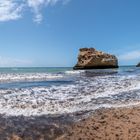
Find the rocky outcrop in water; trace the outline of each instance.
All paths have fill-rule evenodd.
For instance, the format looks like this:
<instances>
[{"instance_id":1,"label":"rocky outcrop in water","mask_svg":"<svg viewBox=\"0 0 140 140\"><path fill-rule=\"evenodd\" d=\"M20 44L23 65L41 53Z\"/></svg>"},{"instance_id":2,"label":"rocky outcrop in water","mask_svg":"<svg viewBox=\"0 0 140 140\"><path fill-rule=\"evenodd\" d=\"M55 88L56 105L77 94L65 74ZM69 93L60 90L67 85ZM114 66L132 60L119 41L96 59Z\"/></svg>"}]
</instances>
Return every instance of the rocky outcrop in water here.
<instances>
[{"instance_id":1,"label":"rocky outcrop in water","mask_svg":"<svg viewBox=\"0 0 140 140\"><path fill-rule=\"evenodd\" d=\"M99 69L114 68L118 68L118 60L116 56L114 55L108 54L101 51L97 51L96 49L92 48L82 48L78 51L80 51L78 57L78 61L76 65L74 67L75 70L80 69Z\"/></svg>"},{"instance_id":2,"label":"rocky outcrop in water","mask_svg":"<svg viewBox=\"0 0 140 140\"><path fill-rule=\"evenodd\" d=\"M136 66L136 67L140 67L140 63L139 62Z\"/></svg>"}]
</instances>

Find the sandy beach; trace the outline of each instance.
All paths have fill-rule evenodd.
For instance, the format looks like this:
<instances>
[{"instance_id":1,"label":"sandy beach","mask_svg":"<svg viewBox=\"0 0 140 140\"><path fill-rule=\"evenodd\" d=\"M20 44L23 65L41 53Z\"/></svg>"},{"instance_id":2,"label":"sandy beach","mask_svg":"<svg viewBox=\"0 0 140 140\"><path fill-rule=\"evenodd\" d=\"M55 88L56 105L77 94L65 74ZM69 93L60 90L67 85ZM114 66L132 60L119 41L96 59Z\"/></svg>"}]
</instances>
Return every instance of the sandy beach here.
<instances>
[{"instance_id":1,"label":"sandy beach","mask_svg":"<svg viewBox=\"0 0 140 140\"><path fill-rule=\"evenodd\" d=\"M90 117L86 119L84 119L74 124L68 129L68 134L62 139L65 140L139 140L140 138L140 107L134 107L132 108L127 108L109 109L105 109L97 110L92 117Z\"/></svg>"},{"instance_id":2,"label":"sandy beach","mask_svg":"<svg viewBox=\"0 0 140 140\"><path fill-rule=\"evenodd\" d=\"M68 114L64 116L60 116L48 117L44 116L36 117L25 117L21 116L15 117L10 117L0 116L0 140L139 140L140 138L140 107L131 107L133 108L128 108L104 109L96 110L90 117L77 121L76 122L71 119L72 118L72 114ZM77 118L78 116L80 114L77 114Z\"/></svg>"}]
</instances>

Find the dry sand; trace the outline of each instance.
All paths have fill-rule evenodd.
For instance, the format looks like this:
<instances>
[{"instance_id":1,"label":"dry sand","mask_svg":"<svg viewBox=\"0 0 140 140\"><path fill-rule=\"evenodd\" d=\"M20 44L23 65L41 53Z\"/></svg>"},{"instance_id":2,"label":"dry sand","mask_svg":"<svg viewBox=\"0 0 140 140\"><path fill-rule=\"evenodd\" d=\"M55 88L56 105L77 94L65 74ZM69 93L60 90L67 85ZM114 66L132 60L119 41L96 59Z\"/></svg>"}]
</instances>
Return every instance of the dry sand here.
<instances>
[{"instance_id":1,"label":"dry sand","mask_svg":"<svg viewBox=\"0 0 140 140\"><path fill-rule=\"evenodd\" d=\"M140 107L137 107L133 108L127 108L111 109L107 109L103 110L103 109L96 111L93 116L87 119L84 119L77 123L72 125L68 130L68 134L65 135L67 136L64 136L63 140L140 140Z\"/></svg>"}]
</instances>

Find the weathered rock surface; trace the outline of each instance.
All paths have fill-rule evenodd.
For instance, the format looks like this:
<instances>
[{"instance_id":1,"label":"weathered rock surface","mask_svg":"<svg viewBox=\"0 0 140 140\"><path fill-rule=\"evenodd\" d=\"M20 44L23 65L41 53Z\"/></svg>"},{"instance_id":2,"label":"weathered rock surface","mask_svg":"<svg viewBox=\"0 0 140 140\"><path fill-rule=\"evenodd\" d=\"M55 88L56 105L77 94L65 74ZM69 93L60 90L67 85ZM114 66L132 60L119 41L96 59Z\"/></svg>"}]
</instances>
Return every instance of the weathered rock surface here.
<instances>
[{"instance_id":1,"label":"weathered rock surface","mask_svg":"<svg viewBox=\"0 0 140 140\"><path fill-rule=\"evenodd\" d=\"M136 67L140 67L140 63L139 62L136 66Z\"/></svg>"},{"instance_id":2,"label":"weathered rock surface","mask_svg":"<svg viewBox=\"0 0 140 140\"><path fill-rule=\"evenodd\" d=\"M111 55L100 51L98 51L93 48L82 48L78 51L80 51L78 57L78 61L76 65L74 67L75 70L80 69L99 69L114 68L118 68L118 60L116 56L115 55Z\"/></svg>"}]
</instances>

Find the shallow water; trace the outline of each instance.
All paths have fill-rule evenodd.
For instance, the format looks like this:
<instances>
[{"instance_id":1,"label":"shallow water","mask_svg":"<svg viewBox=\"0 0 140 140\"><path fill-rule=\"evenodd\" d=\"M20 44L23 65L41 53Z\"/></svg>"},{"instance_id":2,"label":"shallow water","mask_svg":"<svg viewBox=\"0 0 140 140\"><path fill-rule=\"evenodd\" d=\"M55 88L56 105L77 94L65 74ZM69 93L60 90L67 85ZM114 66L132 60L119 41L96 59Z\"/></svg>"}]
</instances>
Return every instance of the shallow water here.
<instances>
[{"instance_id":1,"label":"shallow water","mask_svg":"<svg viewBox=\"0 0 140 140\"><path fill-rule=\"evenodd\" d=\"M68 113L72 113L80 111L93 111L99 108L106 107L126 107L135 105L139 105L140 101L140 68L132 67L121 67L118 69L98 70L74 71L70 68L0 68L0 113L12 116L25 115L23 116L38 115L61 114Z\"/></svg>"}]
</instances>

